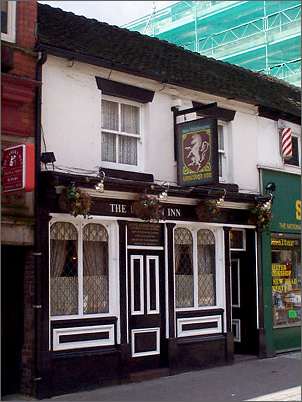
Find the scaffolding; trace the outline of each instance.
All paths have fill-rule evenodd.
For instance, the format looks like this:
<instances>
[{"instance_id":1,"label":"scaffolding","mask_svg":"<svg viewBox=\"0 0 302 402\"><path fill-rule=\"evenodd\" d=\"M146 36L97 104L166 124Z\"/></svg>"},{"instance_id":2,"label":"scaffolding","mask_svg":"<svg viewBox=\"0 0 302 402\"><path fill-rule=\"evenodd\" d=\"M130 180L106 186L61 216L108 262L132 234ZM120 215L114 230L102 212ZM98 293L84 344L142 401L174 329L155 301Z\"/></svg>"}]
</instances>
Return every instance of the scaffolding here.
<instances>
[{"instance_id":1,"label":"scaffolding","mask_svg":"<svg viewBox=\"0 0 302 402\"><path fill-rule=\"evenodd\" d=\"M151 14L127 24L126 28L168 41L189 50L269 75L282 79L293 85L301 86L301 6L300 1L274 0L272 1L179 1L159 11L153 10Z\"/></svg>"}]
</instances>

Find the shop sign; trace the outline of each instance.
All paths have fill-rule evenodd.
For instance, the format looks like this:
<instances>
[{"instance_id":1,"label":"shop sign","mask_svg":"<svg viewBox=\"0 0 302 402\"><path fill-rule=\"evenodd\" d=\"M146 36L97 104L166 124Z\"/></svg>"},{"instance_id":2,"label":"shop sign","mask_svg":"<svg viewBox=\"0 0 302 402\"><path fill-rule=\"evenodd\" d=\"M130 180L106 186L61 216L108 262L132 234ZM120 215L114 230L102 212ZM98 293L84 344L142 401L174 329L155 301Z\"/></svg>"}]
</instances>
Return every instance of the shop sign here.
<instances>
[{"instance_id":1,"label":"shop sign","mask_svg":"<svg viewBox=\"0 0 302 402\"><path fill-rule=\"evenodd\" d=\"M33 144L24 144L6 148L3 150L2 161L2 191L3 193L20 191L23 190L27 192L33 191L34 187L35 177L34 148Z\"/></svg>"},{"instance_id":2,"label":"shop sign","mask_svg":"<svg viewBox=\"0 0 302 402\"><path fill-rule=\"evenodd\" d=\"M203 184L218 183L219 179L218 164L218 154L217 119L196 119L198 120L188 121L183 123L177 124L178 160L178 183L183 186L202 185Z\"/></svg>"},{"instance_id":3,"label":"shop sign","mask_svg":"<svg viewBox=\"0 0 302 402\"><path fill-rule=\"evenodd\" d=\"M275 232L292 233L301 232L301 176L293 174L286 173L263 169L262 172L262 185L264 189L268 183L272 182L275 183L276 189L274 193L274 197L272 207L272 212L271 231Z\"/></svg>"}]
</instances>

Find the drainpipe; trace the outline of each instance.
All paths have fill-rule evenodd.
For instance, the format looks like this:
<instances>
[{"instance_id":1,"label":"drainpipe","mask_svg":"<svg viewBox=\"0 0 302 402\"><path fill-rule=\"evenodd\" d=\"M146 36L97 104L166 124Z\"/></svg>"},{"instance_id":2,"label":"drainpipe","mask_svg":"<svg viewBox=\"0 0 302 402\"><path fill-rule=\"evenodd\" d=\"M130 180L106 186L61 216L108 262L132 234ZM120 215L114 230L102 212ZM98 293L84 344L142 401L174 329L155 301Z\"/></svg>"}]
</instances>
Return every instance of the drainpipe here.
<instances>
[{"instance_id":1,"label":"drainpipe","mask_svg":"<svg viewBox=\"0 0 302 402\"><path fill-rule=\"evenodd\" d=\"M41 343L39 331L42 309L42 303L41 296L42 292L41 287L41 260L42 254L41 250L40 227L41 227L39 213L40 210L39 205L40 179L41 169L40 165L41 145L41 114L42 92L42 65L46 62L47 56L46 50L38 53L38 58L35 76L36 80L39 84L36 89L35 122L35 181L34 204L34 214L35 218L34 233L34 252L33 254L35 258L34 263L34 273L35 289L34 293L35 303L32 307L35 309L34 326L35 337L34 356L34 369L33 373L34 389L35 393L37 384L41 379L40 374L40 358L39 353Z\"/></svg>"}]
</instances>

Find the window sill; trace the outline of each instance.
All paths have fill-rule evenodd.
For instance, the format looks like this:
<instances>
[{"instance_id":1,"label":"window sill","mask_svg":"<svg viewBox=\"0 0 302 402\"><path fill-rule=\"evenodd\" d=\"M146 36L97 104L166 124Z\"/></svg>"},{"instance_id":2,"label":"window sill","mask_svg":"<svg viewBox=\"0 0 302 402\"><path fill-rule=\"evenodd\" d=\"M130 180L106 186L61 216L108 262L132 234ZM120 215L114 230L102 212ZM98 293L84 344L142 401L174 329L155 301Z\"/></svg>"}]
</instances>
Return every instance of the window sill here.
<instances>
[{"instance_id":1,"label":"window sill","mask_svg":"<svg viewBox=\"0 0 302 402\"><path fill-rule=\"evenodd\" d=\"M66 315L54 316L50 316L50 320L53 321L73 320L83 319L102 318L107 317L111 317L116 316L112 313L108 312L109 313L91 314L86 314L82 316L78 315Z\"/></svg>"},{"instance_id":2,"label":"window sill","mask_svg":"<svg viewBox=\"0 0 302 402\"><path fill-rule=\"evenodd\" d=\"M106 168L114 170L120 170L133 172L142 173L143 171L143 167L139 165L135 166L133 165L114 163L101 161L101 168Z\"/></svg>"}]
</instances>

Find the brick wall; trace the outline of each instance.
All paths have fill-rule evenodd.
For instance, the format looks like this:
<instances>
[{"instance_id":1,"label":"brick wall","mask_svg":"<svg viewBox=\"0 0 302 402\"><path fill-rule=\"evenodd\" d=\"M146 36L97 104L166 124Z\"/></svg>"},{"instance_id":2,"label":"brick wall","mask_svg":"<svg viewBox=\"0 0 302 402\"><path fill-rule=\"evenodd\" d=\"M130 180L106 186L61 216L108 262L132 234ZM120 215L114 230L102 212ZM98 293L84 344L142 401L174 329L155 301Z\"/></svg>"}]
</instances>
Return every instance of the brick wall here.
<instances>
[{"instance_id":1,"label":"brick wall","mask_svg":"<svg viewBox=\"0 0 302 402\"><path fill-rule=\"evenodd\" d=\"M1 121L2 137L2 147L14 144L30 142L34 142L35 132L36 107L35 103L37 82L35 82L36 73L37 55L34 50L36 41L37 5L37 0L16 1L16 42L12 43L1 40L1 46L4 54L8 56L6 65L2 65L2 78L1 82L2 96L1 106L2 110L2 116L7 116ZM35 269L33 253L34 244L27 248L24 265L24 293L23 297L24 309L24 330L21 362L22 368L20 392L29 395L34 395L34 379L35 373L34 369L35 349L35 311L32 307L35 303ZM20 219L24 216L24 223L31 232L33 237L33 228L34 218L33 214L34 198L32 192L30 197L20 194L23 209L20 209L20 201L18 197L10 198L11 204L7 205L7 197L2 198L2 206L6 207L4 215L6 225L1 225L4 232L8 227L13 228L15 233L13 241L16 246L21 245L19 241L21 225L16 225L16 218Z\"/></svg>"}]
</instances>

